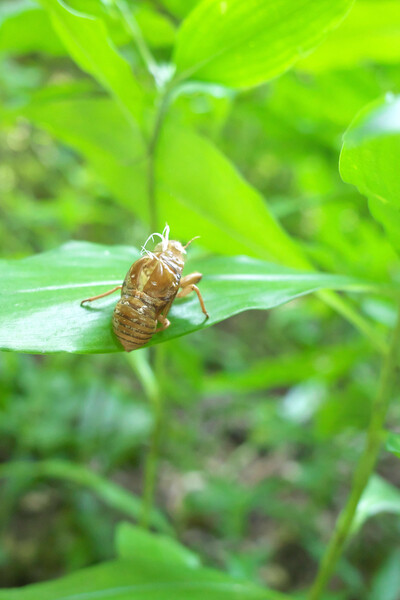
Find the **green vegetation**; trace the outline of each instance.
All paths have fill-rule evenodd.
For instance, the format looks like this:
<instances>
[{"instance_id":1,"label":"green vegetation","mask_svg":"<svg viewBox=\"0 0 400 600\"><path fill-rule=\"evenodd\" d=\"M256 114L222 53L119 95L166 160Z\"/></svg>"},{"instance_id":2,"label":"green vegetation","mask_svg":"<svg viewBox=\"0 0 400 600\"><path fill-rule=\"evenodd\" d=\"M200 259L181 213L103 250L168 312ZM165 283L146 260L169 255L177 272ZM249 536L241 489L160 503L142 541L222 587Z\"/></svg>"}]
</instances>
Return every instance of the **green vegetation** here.
<instances>
[{"instance_id":1,"label":"green vegetation","mask_svg":"<svg viewBox=\"0 0 400 600\"><path fill-rule=\"evenodd\" d=\"M0 600L60 600L97 597L103 600L290 600L398 600L400 593L399 387L400 305L400 187L397 168L400 154L400 10L396 0L18 0L4 0L0 6L0 240L0 420L1 492ZM112 334L111 318L118 294L81 307L80 301L119 285L151 232L161 232L166 224L181 243L200 236L190 247L184 274L199 270L204 275L199 285L211 318L205 320L195 295L176 300L169 314L172 326L153 337L148 347L125 354Z\"/></svg>"}]
</instances>

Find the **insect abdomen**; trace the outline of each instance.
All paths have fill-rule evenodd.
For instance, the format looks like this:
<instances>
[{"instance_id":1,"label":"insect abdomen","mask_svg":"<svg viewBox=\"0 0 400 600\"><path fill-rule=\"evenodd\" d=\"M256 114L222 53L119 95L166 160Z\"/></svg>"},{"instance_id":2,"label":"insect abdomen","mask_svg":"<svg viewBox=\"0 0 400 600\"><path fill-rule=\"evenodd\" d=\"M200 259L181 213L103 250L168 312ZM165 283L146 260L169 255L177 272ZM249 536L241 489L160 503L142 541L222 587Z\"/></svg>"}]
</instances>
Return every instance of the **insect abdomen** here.
<instances>
[{"instance_id":1,"label":"insect abdomen","mask_svg":"<svg viewBox=\"0 0 400 600\"><path fill-rule=\"evenodd\" d=\"M149 341L155 332L157 324L156 315L156 310L150 298L141 292L132 292L128 295L123 293L114 310L112 322L113 330L116 336L124 348L128 352L141 347Z\"/></svg>"}]
</instances>

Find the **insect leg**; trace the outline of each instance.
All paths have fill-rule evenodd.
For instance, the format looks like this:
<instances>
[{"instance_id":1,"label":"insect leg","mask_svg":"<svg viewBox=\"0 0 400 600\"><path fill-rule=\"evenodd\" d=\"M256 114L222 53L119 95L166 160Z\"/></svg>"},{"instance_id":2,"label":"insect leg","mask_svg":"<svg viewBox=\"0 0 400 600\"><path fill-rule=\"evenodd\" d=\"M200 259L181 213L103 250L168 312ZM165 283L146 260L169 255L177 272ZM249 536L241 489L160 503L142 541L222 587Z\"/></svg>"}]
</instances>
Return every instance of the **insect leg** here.
<instances>
[{"instance_id":1,"label":"insect leg","mask_svg":"<svg viewBox=\"0 0 400 600\"><path fill-rule=\"evenodd\" d=\"M122 289L122 285L119 285L114 288L102 294L92 297L85 299L81 301L80 305L83 306L84 303L93 301L109 295L113 293L118 290Z\"/></svg>"},{"instance_id":2,"label":"insect leg","mask_svg":"<svg viewBox=\"0 0 400 600\"><path fill-rule=\"evenodd\" d=\"M155 333L163 331L169 327L171 323L170 322L164 315L160 314L159 314L157 318L157 319L162 325L162 327L157 329Z\"/></svg>"},{"instance_id":3,"label":"insect leg","mask_svg":"<svg viewBox=\"0 0 400 600\"><path fill-rule=\"evenodd\" d=\"M202 312L206 315L206 319L210 317L205 307L204 301L202 297L201 293L199 289L195 284L201 280L203 274L195 272L182 278L180 283L181 291L177 295L178 299L179 298L185 297L193 291L197 294L201 306Z\"/></svg>"}]
</instances>

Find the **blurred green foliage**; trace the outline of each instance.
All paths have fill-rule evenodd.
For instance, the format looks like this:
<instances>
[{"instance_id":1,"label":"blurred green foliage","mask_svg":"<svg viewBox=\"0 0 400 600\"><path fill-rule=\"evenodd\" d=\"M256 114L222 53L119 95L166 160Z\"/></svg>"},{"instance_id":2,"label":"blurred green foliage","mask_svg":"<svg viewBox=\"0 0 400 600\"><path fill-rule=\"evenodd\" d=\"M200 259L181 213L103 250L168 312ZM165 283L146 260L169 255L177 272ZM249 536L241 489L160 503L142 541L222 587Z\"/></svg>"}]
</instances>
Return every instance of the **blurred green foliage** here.
<instances>
[{"instance_id":1,"label":"blurred green foliage","mask_svg":"<svg viewBox=\"0 0 400 600\"><path fill-rule=\"evenodd\" d=\"M167 403L156 501L184 544L203 557L203 563L285 592L298 592L309 586L338 511L343 505L363 442L381 359L364 338L317 297L307 297L268 312L247 312L209 329L165 343L160 386ZM227 255L270 253L273 240L263 229L275 216L289 235L276 228L276 262L310 261L319 270L382 282L398 278L400 261L383 228L371 218L366 199L340 179L338 165L342 136L357 113L369 102L400 90L399 59L400 15L396 1L358 0L347 18L316 50L300 59L292 70L262 86L239 93L216 82L187 82L172 105L161 154L168 161L160 171L161 219L168 221L184 239L201 232L198 247ZM97 0L67 1L73 8L97 16L96 42L89 68L82 71L67 54L65 34L40 4L27 0L0 4L0 241L2 258L19 258L52 249L71 239L107 244L139 245L147 238L149 213L139 158L141 136L133 124L127 135L114 104L96 81L96 56L109 50L110 38L143 83L143 121L148 129L156 105L148 74L117 10ZM63 355L36 356L1 353L0 358L0 456L3 463L57 460L86 468L138 496L142 493L143 464L153 420L145 390L133 375L131 357L120 355L77 356ZM43 581L114 557L114 525L128 514L89 487L32 471L5 477L1 485L0 587ZM364 518L376 513L351 540L328 600L397 600L400 526L396 485L400 486L395 436L379 462L376 506ZM128 5L158 63L170 63L179 22L198 3L194 0L139 0ZM393 326L395 309L391 298L372 295L364 298L353 295L348 301L384 335ZM103 85L126 111L137 86L126 89L123 73L117 81L113 64ZM255 218L246 222L233 208L240 197ZM389 428L395 429L400 417L398 394L390 409ZM217 222L212 213L220 197L223 209ZM196 194L193 206L185 205L190 189ZM231 190L231 163L238 169Z\"/></svg>"}]
</instances>

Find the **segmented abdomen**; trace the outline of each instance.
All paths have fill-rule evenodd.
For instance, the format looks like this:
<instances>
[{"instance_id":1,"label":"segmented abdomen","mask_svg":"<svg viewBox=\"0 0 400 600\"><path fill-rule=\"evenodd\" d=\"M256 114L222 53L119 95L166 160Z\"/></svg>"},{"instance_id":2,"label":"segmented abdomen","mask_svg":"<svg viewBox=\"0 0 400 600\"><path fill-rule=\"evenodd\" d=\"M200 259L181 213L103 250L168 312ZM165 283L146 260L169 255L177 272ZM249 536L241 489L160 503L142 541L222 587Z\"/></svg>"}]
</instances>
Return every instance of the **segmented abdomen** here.
<instances>
[{"instance_id":1,"label":"segmented abdomen","mask_svg":"<svg viewBox=\"0 0 400 600\"><path fill-rule=\"evenodd\" d=\"M115 307L112 320L113 331L124 348L128 352L141 347L149 341L155 332L157 324L156 315L156 308L154 305L154 300L142 292L131 292L129 295L123 294Z\"/></svg>"}]
</instances>

